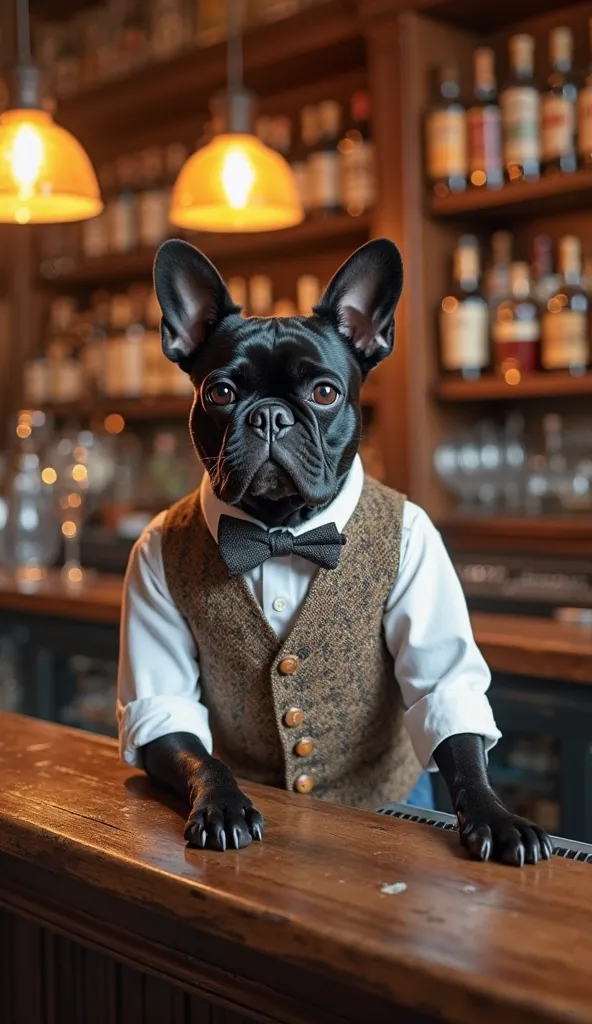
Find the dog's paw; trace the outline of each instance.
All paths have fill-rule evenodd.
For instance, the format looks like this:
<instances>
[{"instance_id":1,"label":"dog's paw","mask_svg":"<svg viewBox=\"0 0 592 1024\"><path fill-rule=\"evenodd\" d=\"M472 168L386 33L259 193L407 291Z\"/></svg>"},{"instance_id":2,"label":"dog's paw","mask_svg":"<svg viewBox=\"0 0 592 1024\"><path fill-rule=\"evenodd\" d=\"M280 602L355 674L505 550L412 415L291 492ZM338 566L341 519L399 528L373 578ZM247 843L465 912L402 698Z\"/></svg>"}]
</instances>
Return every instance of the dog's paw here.
<instances>
[{"instance_id":1,"label":"dog's paw","mask_svg":"<svg viewBox=\"0 0 592 1024\"><path fill-rule=\"evenodd\" d=\"M261 841L263 836L264 820L262 816L253 806L249 798L233 783L208 790L202 790L194 802L184 833L184 837L189 845L201 848L208 847L223 851L230 849L239 849L250 845L253 839Z\"/></svg>"},{"instance_id":2,"label":"dog's paw","mask_svg":"<svg viewBox=\"0 0 592 1024\"><path fill-rule=\"evenodd\" d=\"M513 814L500 805L494 804L489 806L470 809L458 814L461 841L472 857L484 861L492 859L508 864L521 867L525 864L535 864L540 860L546 860L552 855L552 846L551 839L545 831L534 823Z\"/></svg>"}]
</instances>

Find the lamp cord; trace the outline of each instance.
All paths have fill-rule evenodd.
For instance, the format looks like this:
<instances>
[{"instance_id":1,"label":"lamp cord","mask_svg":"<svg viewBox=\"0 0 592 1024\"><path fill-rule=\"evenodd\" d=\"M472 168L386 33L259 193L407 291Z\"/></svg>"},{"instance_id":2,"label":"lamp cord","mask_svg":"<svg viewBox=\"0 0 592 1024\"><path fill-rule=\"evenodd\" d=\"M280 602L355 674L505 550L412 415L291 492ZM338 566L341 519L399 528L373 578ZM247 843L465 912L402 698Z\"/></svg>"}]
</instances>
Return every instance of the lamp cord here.
<instances>
[{"instance_id":1,"label":"lamp cord","mask_svg":"<svg viewBox=\"0 0 592 1024\"><path fill-rule=\"evenodd\" d=\"M29 9L29 0L16 0L16 27L18 60L20 64L26 64L30 62L31 58L30 14Z\"/></svg>"},{"instance_id":2,"label":"lamp cord","mask_svg":"<svg viewBox=\"0 0 592 1024\"><path fill-rule=\"evenodd\" d=\"M227 84L228 92L231 97L241 91L243 86L243 57L242 44L243 0L227 0Z\"/></svg>"}]
</instances>

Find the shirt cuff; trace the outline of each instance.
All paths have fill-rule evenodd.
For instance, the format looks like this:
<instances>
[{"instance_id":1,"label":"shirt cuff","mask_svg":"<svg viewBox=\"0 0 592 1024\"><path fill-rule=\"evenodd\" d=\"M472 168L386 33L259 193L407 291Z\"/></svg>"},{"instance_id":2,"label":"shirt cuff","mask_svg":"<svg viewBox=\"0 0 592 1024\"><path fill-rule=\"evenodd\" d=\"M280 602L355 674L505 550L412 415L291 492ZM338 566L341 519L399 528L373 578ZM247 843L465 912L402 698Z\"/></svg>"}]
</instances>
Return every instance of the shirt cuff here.
<instances>
[{"instance_id":1,"label":"shirt cuff","mask_svg":"<svg viewBox=\"0 0 592 1024\"><path fill-rule=\"evenodd\" d=\"M423 697L405 713L405 724L417 757L423 768L433 772L438 770L433 757L434 751L442 741L452 736L465 733L483 736L487 753L501 739L501 733L497 728L489 700L481 690L477 691L472 689L470 683L457 680L454 687L455 692L453 700L449 689L437 690ZM462 686L463 693L459 697L459 690Z\"/></svg>"},{"instance_id":2,"label":"shirt cuff","mask_svg":"<svg viewBox=\"0 0 592 1024\"><path fill-rule=\"evenodd\" d=\"M137 700L124 705L118 699L116 707L119 735L119 745L121 760L134 767L143 767L139 749L148 743L169 734L179 732L191 733L198 737L207 749L208 753L212 753L213 743L209 726L207 709L198 701L183 697L160 695Z\"/></svg>"}]
</instances>

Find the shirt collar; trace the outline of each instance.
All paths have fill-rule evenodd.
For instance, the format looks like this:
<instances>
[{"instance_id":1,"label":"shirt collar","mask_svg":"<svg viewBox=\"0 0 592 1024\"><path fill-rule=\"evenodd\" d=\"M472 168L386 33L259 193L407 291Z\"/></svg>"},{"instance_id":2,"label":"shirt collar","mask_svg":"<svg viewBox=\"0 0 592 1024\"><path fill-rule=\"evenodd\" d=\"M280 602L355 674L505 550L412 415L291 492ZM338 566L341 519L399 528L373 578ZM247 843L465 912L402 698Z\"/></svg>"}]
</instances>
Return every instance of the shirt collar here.
<instances>
[{"instance_id":1,"label":"shirt collar","mask_svg":"<svg viewBox=\"0 0 592 1024\"><path fill-rule=\"evenodd\" d=\"M364 473L360 457L356 455L353 464L339 493L328 505L306 521L294 527L289 528L293 535L297 536L310 530L333 522L341 533L357 507L363 487ZM243 511L223 502L214 494L209 474L205 472L202 480L200 494L201 506L207 526L213 538L217 541L218 523L221 515L228 515L254 523L266 530L265 525Z\"/></svg>"}]
</instances>

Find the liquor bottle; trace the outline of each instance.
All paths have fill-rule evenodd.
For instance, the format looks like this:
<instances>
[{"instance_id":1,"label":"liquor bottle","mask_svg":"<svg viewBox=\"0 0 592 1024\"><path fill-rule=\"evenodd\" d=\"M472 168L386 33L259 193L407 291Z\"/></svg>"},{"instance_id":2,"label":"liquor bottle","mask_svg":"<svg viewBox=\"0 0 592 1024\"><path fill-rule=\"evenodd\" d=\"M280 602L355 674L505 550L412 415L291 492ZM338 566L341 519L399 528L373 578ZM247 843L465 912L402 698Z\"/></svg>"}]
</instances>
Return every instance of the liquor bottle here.
<instances>
[{"instance_id":1,"label":"liquor bottle","mask_svg":"<svg viewBox=\"0 0 592 1024\"><path fill-rule=\"evenodd\" d=\"M82 353L86 392L92 396L101 395L103 391L105 378L105 361L110 309L110 293L101 290L94 293L91 297L91 329Z\"/></svg>"},{"instance_id":2,"label":"liquor bottle","mask_svg":"<svg viewBox=\"0 0 592 1024\"><path fill-rule=\"evenodd\" d=\"M548 81L548 90L543 93L541 101L542 136L542 163L546 172L558 171L569 172L577 168L576 126L576 110L578 94L577 86L572 74L573 34L570 29L563 27L552 30L549 37L551 72Z\"/></svg>"},{"instance_id":3,"label":"liquor bottle","mask_svg":"<svg viewBox=\"0 0 592 1024\"><path fill-rule=\"evenodd\" d=\"M157 60L164 60L172 58L186 46L188 21L182 0L153 0L151 16L151 49L154 56Z\"/></svg>"},{"instance_id":4,"label":"liquor bottle","mask_svg":"<svg viewBox=\"0 0 592 1024\"><path fill-rule=\"evenodd\" d=\"M509 48L511 70L509 81L500 95L500 101L504 139L504 161L507 177L512 181L522 178L531 180L538 178L540 171L540 95L533 82L534 38L524 33L510 37Z\"/></svg>"},{"instance_id":5,"label":"liquor bottle","mask_svg":"<svg viewBox=\"0 0 592 1024\"><path fill-rule=\"evenodd\" d=\"M142 394L150 396L154 396L166 393L170 390L168 384L170 378L167 366L168 360L166 360L162 351L160 326L161 320L161 310L154 289L150 289L146 297L144 313L144 324L145 328L143 352L143 381ZM177 371L179 367L174 367Z\"/></svg>"},{"instance_id":6,"label":"liquor bottle","mask_svg":"<svg viewBox=\"0 0 592 1024\"><path fill-rule=\"evenodd\" d=\"M110 251L114 253L126 253L132 251L137 247L138 237L138 192L137 161L134 157L125 156L116 161L115 169L117 184L117 192L114 200L109 209L110 219L109 223Z\"/></svg>"},{"instance_id":7,"label":"liquor bottle","mask_svg":"<svg viewBox=\"0 0 592 1024\"><path fill-rule=\"evenodd\" d=\"M584 166L592 166L592 17L588 21L589 35L589 47L590 55L587 73L584 84L580 91L578 101L578 151L580 163Z\"/></svg>"},{"instance_id":8,"label":"liquor bottle","mask_svg":"<svg viewBox=\"0 0 592 1024\"><path fill-rule=\"evenodd\" d=\"M513 262L510 267L510 287L508 296L499 303L495 311L492 327L492 337L495 369L511 384L517 384L523 374L536 371L539 363L540 329L539 310L532 296L530 269L527 262Z\"/></svg>"},{"instance_id":9,"label":"liquor bottle","mask_svg":"<svg viewBox=\"0 0 592 1024\"><path fill-rule=\"evenodd\" d=\"M373 206L376 199L376 184L375 151L370 132L370 99L367 91L361 90L354 93L351 99L351 126L339 143L339 149L341 157L341 183L342 205L351 216L358 216Z\"/></svg>"},{"instance_id":10,"label":"liquor bottle","mask_svg":"<svg viewBox=\"0 0 592 1024\"><path fill-rule=\"evenodd\" d=\"M295 178L297 188L304 213L309 214L311 206L311 175L309 159L319 137L317 110L315 106L309 105L302 108L300 115L300 132L296 142L294 159L290 165Z\"/></svg>"},{"instance_id":11,"label":"liquor bottle","mask_svg":"<svg viewBox=\"0 0 592 1024\"><path fill-rule=\"evenodd\" d=\"M480 258L476 236L466 235L460 238L454 256L454 288L441 302L440 322L441 363L444 371L459 375L466 379L477 379L488 366L490 359L488 338L489 324L489 311L487 303L480 290Z\"/></svg>"},{"instance_id":12,"label":"liquor bottle","mask_svg":"<svg viewBox=\"0 0 592 1024\"><path fill-rule=\"evenodd\" d=\"M532 255L533 296L541 309L546 309L549 299L560 290L561 278L554 270L553 251L553 241L548 235L538 235L533 239Z\"/></svg>"},{"instance_id":13,"label":"liquor bottle","mask_svg":"<svg viewBox=\"0 0 592 1024\"><path fill-rule=\"evenodd\" d=\"M581 283L581 249L580 240L574 236L564 236L559 243L559 268L561 276L560 289L549 298L542 322L542 339L541 360L543 368L547 370L569 369L572 374L584 374L589 358L588 299Z\"/></svg>"},{"instance_id":14,"label":"liquor bottle","mask_svg":"<svg viewBox=\"0 0 592 1024\"><path fill-rule=\"evenodd\" d=\"M122 398L126 391L126 387L124 379L124 362L123 355L125 334L133 320L133 312L129 295L125 293L113 295L111 299L109 327L109 332L105 352L105 368L104 391L105 396L109 398Z\"/></svg>"},{"instance_id":15,"label":"liquor bottle","mask_svg":"<svg viewBox=\"0 0 592 1024\"><path fill-rule=\"evenodd\" d=\"M318 215L331 215L341 210L340 191L340 155L338 147L342 109L340 104L335 101L327 100L319 104L317 108L319 135L318 143L308 160L311 194L311 211Z\"/></svg>"},{"instance_id":16,"label":"liquor bottle","mask_svg":"<svg viewBox=\"0 0 592 1024\"><path fill-rule=\"evenodd\" d=\"M434 195L444 196L452 192L460 192L466 188L468 164L466 111L460 100L460 88L457 67L447 64L440 68L437 100L427 116L426 128L427 173Z\"/></svg>"},{"instance_id":17,"label":"liquor bottle","mask_svg":"<svg viewBox=\"0 0 592 1024\"><path fill-rule=\"evenodd\" d=\"M169 230L169 199L164 181L164 155L161 147L153 146L140 153L140 190L137 197L138 211L138 240L140 246L155 249L167 238Z\"/></svg>"},{"instance_id":18,"label":"liquor bottle","mask_svg":"<svg viewBox=\"0 0 592 1024\"><path fill-rule=\"evenodd\" d=\"M82 368L78 357L77 346L74 339L77 313L75 301L68 297L59 297L52 302L50 311L49 336L47 347L50 393L52 401L57 403L75 401L82 396Z\"/></svg>"},{"instance_id":19,"label":"liquor bottle","mask_svg":"<svg viewBox=\"0 0 592 1024\"><path fill-rule=\"evenodd\" d=\"M494 310L500 302L510 293L510 267L512 256L513 237L511 233L506 231L496 231L491 238L492 261L485 275L484 291L491 310Z\"/></svg>"},{"instance_id":20,"label":"liquor bottle","mask_svg":"<svg viewBox=\"0 0 592 1024\"><path fill-rule=\"evenodd\" d=\"M287 158L292 148L292 124L289 117L283 115L272 118L271 135L271 146L284 157Z\"/></svg>"},{"instance_id":21,"label":"liquor bottle","mask_svg":"<svg viewBox=\"0 0 592 1024\"><path fill-rule=\"evenodd\" d=\"M299 315L309 317L312 313L312 309L319 301L321 293L319 278L314 275L306 274L300 276L297 280L297 307Z\"/></svg>"},{"instance_id":22,"label":"liquor bottle","mask_svg":"<svg viewBox=\"0 0 592 1024\"><path fill-rule=\"evenodd\" d=\"M272 283L269 277L265 275L255 275L249 279L249 311L251 316L266 317L271 316L273 307Z\"/></svg>"},{"instance_id":23,"label":"liquor bottle","mask_svg":"<svg viewBox=\"0 0 592 1024\"><path fill-rule=\"evenodd\" d=\"M501 113L497 100L497 91L493 49L481 47L474 51L475 104L467 110L468 150L468 163L470 183L474 186L479 187L486 186L492 188L500 187L503 183L503 169L501 119Z\"/></svg>"},{"instance_id":24,"label":"liquor bottle","mask_svg":"<svg viewBox=\"0 0 592 1024\"><path fill-rule=\"evenodd\" d=\"M279 298L274 304L272 314L274 317L283 318L296 316L298 312L296 306L292 300L287 298Z\"/></svg>"}]
</instances>

